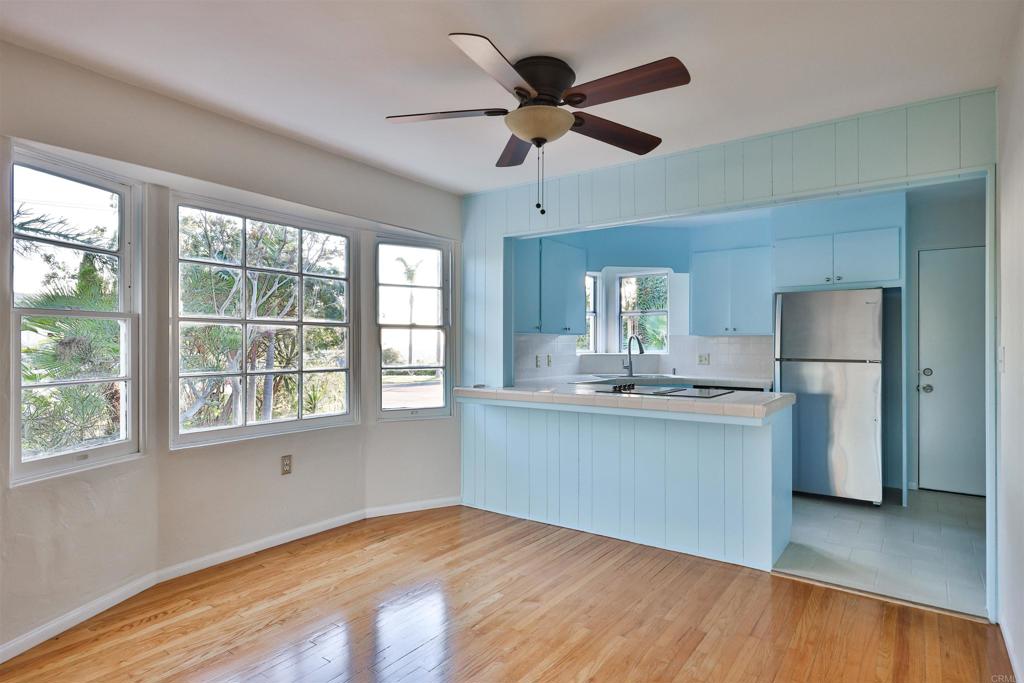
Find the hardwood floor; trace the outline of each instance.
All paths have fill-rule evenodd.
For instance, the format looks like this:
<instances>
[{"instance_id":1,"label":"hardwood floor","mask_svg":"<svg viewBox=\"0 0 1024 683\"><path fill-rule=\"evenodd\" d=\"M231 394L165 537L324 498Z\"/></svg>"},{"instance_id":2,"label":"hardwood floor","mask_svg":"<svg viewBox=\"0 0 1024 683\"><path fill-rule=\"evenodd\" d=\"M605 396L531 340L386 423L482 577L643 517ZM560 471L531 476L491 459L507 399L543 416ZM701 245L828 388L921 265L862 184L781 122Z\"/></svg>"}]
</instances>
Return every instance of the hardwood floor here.
<instances>
[{"instance_id":1,"label":"hardwood floor","mask_svg":"<svg viewBox=\"0 0 1024 683\"><path fill-rule=\"evenodd\" d=\"M453 507L359 522L161 584L0 666L0 681L94 682L135 681L272 681L338 683L345 681L693 681L984 681L1012 673L1001 637L995 626L833 590L726 564L462 507Z\"/></svg>"}]
</instances>

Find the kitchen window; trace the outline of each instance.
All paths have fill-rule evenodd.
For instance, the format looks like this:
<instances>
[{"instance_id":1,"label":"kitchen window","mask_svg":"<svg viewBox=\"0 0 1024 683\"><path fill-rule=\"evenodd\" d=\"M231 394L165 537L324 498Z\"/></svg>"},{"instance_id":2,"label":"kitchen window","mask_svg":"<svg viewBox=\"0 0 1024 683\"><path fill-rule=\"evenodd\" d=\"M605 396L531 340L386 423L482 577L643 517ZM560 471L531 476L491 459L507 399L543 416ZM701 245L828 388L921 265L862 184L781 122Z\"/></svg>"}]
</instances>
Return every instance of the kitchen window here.
<instances>
[{"instance_id":1,"label":"kitchen window","mask_svg":"<svg viewBox=\"0 0 1024 683\"><path fill-rule=\"evenodd\" d=\"M351 239L331 226L310 227L309 221L206 201L174 201L177 256L174 277L174 414L175 446L184 446L352 423Z\"/></svg>"},{"instance_id":2,"label":"kitchen window","mask_svg":"<svg viewBox=\"0 0 1024 683\"><path fill-rule=\"evenodd\" d=\"M448 250L442 246L426 243L381 241L377 247L377 316L380 356L380 410L383 418L417 417L449 415L448 399L450 378L447 373L450 331L449 276L450 270Z\"/></svg>"},{"instance_id":3,"label":"kitchen window","mask_svg":"<svg viewBox=\"0 0 1024 683\"><path fill-rule=\"evenodd\" d=\"M619 321L619 352L626 352L629 338L633 335L637 335L648 352L664 352L668 350L668 314L669 308L668 277L666 273L649 274L620 275L618 279Z\"/></svg>"},{"instance_id":4,"label":"kitchen window","mask_svg":"<svg viewBox=\"0 0 1024 683\"><path fill-rule=\"evenodd\" d=\"M135 456L139 450L139 288L133 280L137 249L135 237L138 186L43 155L16 152L12 173L11 293L13 399L10 416L14 437L10 483L19 484Z\"/></svg>"},{"instance_id":5,"label":"kitchen window","mask_svg":"<svg viewBox=\"0 0 1024 683\"><path fill-rule=\"evenodd\" d=\"M587 274L584 279L586 327L586 333L577 337L576 347L578 354L596 352L597 310L597 297L599 289L598 276L591 274Z\"/></svg>"}]
</instances>

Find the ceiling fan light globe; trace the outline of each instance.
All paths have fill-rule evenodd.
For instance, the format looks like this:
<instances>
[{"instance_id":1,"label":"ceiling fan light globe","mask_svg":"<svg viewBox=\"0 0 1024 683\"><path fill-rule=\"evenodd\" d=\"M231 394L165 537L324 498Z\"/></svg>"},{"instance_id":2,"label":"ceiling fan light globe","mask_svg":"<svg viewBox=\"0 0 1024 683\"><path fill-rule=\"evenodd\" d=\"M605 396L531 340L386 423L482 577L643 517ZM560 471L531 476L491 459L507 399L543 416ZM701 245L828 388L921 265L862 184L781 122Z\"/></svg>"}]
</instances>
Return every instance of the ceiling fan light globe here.
<instances>
[{"instance_id":1,"label":"ceiling fan light globe","mask_svg":"<svg viewBox=\"0 0 1024 683\"><path fill-rule=\"evenodd\" d=\"M574 116L568 111L555 106L543 105L531 105L521 107L505 115L504 120L512 134L524 141L534 144L537 139L548 143L561 137L573 127L575 120Z\"/></svg>"}]
</instances>

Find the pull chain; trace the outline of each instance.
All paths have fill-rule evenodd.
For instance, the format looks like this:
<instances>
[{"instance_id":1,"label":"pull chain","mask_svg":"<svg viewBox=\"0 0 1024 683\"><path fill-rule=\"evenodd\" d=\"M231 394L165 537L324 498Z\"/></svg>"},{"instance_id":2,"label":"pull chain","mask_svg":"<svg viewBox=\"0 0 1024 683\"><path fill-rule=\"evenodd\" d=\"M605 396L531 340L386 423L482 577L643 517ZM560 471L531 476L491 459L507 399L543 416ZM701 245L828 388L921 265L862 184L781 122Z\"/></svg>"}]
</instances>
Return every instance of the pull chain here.
<instances>
[{"instance_id":1,"label":"pull chain","mask_svg":"<svg viewBox=\"0 0 1024 683\"><path fill-rule=\"evenodd\" d=\"M539 209L539 213L543 215L547 211L543 208L544 196L544 147L542 146L537 149L537 200L534 208Z\"/></svg>"}]
</instances>

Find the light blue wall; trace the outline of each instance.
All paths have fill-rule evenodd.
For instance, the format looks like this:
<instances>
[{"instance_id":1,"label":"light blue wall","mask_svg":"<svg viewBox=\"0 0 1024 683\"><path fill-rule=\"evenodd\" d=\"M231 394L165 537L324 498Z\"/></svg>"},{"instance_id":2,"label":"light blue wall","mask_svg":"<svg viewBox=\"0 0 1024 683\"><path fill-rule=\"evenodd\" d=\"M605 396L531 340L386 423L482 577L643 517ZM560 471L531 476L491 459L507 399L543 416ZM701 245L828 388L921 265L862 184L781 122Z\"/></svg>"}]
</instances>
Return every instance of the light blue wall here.
<instances>
[{"instance_id":1,"label":"light blue wall","mask_svg":"<svg viewBox=\"0 0 1024 683\"><path fill-rule=\"evenodd\" d=\"M840 197L824 200L803 202L772 208L771 223L775 239L781 239L885 227L904 227L906 223L906 204L904 191L858 197Z\"/></svg>"},{"instance_id":2,"label":"light blue wall","mask_svg":"<svg viewBox=\"0 0 1024 683\"><path fill-rule=\"evenodd\" d=\"M587 253L587 267L589 271L597 271L610 266L669 268L675 272L689 272L690 234L687 229L642 225L637 225L559 235L557 239L584 249Z\"/></svg>"}]
</instances>

